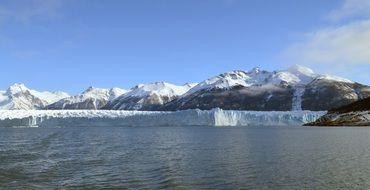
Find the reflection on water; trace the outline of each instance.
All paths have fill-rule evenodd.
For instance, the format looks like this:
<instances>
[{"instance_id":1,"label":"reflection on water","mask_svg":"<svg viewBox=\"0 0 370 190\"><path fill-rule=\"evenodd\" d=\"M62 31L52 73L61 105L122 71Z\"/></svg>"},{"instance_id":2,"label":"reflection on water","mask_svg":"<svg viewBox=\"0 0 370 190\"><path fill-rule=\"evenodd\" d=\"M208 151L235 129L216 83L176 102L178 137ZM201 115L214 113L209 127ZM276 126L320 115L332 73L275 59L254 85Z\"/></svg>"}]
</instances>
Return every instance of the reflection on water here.
<instances>
[{"instance_id":1,"label":"reflection on water","mask_svg":"<svg viewBox=\"0 0 370 190\"><path fill-rule=\"evenodd\" d=\"M129 128L111 127L103 128L91 127L82 128L0 128L0 189L97 189L101 188L138 189L370 189L370 128L305 128L301 127L291 128L254 128L172 127L133 127Z\"/></svg>"}]
</instances>

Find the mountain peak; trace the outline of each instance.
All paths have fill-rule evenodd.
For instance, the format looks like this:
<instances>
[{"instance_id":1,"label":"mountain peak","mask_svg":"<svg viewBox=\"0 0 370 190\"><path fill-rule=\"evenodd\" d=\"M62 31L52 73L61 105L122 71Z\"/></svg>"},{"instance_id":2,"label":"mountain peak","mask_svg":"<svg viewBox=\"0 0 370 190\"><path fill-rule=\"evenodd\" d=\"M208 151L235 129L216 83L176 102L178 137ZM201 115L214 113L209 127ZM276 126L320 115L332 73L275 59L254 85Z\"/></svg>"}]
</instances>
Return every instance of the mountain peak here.
<instances>
[{"instance_id":1,"label":"mountain peak","mask_svg":"<svg viewBox=\"0 0 370 190\"><path fill-rule=\"evenodd\" d=\"M159 81L160 82L155 82L144 84L139 84L135 86L132 90L135 90L140 89L146 91L150 91L155 89L156 90L164 88L167 86L171 86L171 84L165 82Z\"/></svg>"},{"instance_id":2,"label":"mountain peak","mask_svg":"<svg viewBox=\"0 0 370 190\"><path fill-rule=\"evenodd\" d=\"M162 81L157 81L152 84L160 85L163 85L168 84L166 82Z\"/></svg>"},{"instance_id":3,"label":"mountain peak","mask_svg":"<svg viewBox=\"0 0 370 190\"><path fill-rule=\"evenodd\" d=\"M97 88L93 86L88 87L84 92L83 90L82 94L95 94L99 93L98 94L102 93L104 94L108 92L110 90L102 88Z\"/></svg>"},{"instance_id":4,"label":"mountain peak","mask_svg":"<svg viewBox=\"0 0 370 190\"><path fill-rule=\"evenodd\" d=\"M191 84L180 86L165 82L154 82L152 83L144 84L140 84L131 89L130 91L118 97L112 101L107 105L107 108L112 109L134 110L149 109L153 109L175 99L175 98L184 94L195 84Z\"/></svg>"},{"instance_id":5,"label":"mountain peak","mask_svg":"<svg viewBox=\"0 0 370 190\"><path fill-rule=\"evenodd\" d=\"M88 92L93 90L96 89L94 86L90 86L83 92Z\"/></svg>"},{"instance_id":6,"label":"mountain peak","mask_svg":"<svg viewBox=\"0 0 370 190\"><path fill-rule=\"evenodd\" d=\"M301 75L307 76L311 76L315 75L314 71L311 69L305 66L296 64L294 65L293 65L286 70L292 73L292 74Z\"/></svg>"},{"instance_id":7,"label":"mountain peak","mask_svg":"<svg viewBox=\"0 0 370 190\"><path fill-rule=\"evenodd\" d=\"M249 72L257 74L260 72L260 68L259 67L255 67Z\"/></svg>"},{"instance_id":8,"label":"mountain peak","mask_svg":"<svg viewBox=\"0 0 370 190\"><path fill-rule=\"evenodd\" d=\"M188 87L189 89L194 87L195 86L199 84L197 83L186 83L182 86Z\"/></svg>"},{"instance_id":9,"label":"mountain peak","mask_svg":"<svg viewBox=\"0 0 370 190\"><path fill-rule=\"evenodd\" d=\"M16 94L21 92L25 92L25 91L29 90L24 84L20 83L16 83L12 85L8 88L7 93L8 94Z\"/></svg>"},{"instance_id":10,"label":"mountain peak","mask_svg":"<svg viewBox=\"0 0 370 190\"><path fill-rule=\"evenodd\" d=\"M22 83L15 83L8 88L14 88L25 89L29 89Z\"/></svg>"},{"instance_id":11,"label":"mountain peak","mask_svg":"<svg viewBox=\"0 0 370 190\"><path fill-rule=\"evenodd\" d=\"M151 94L155 94L163 96L178 96L183 94L189 90L192 86L190 85L178 86L170 83L164 82L155 82L151 83L145 84L140 84L131 89L131 91L123 95L123 96L127 97L131 96L140 97L150 96Z\"/></svg>"},{"instance_id":12,"label":"mountain peak","mask_svg":"<svg viewBox=\"0 0 370 190\"><path fill-rule=\"evenodd\" d=\"M114 87L116 88L111 88L109 91L109 101L110 101L128 92L128 91L124 89L118 88Z\"/></svg>"}]
</instances>

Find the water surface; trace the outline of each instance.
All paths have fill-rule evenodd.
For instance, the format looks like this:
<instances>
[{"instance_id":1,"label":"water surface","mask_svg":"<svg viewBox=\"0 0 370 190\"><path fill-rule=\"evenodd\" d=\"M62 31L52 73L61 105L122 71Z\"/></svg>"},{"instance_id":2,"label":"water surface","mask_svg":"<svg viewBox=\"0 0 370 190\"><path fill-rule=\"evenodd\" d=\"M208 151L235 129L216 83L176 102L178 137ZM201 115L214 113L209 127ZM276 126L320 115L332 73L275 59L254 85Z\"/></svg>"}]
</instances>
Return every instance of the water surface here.
<instances>
[{"instance_id":1,"label":"water surface","mask_svg":"<svg viewBox=\"0 0 370 190\"><path fill-rule=\"evenodd\" d=\"M0 189L142 189L370 189L370 128L321 128L299 127L139 127L80 127L76 128L0 128Z\"/></svg>"}]
</instances>

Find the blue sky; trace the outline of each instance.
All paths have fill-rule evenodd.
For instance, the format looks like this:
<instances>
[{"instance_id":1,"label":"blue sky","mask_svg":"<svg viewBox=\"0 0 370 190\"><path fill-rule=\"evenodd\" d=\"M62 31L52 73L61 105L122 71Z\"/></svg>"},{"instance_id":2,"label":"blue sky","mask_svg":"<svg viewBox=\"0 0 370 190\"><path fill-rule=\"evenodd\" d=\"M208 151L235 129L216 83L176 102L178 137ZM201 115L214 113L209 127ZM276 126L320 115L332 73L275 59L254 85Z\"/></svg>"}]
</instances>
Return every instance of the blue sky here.
<instances>
[{"instance_id":1,"label":"blue sky","mask_svg":"<svg viewBox=\"0 0 370 190\"><path fill-rule=\"evenodd\" d=\"M15 82L24 83L31 88L39 90L60 90L75 94L82 91L89 86L129 88L137 84L158 81L165 81L177 84L189 82L197 82L220 73L237 69L248 70L257 66L267 70L283 69L292 64L302 64L310 67L317 72L335 74L370 85L370 25L369 0L314 0L308 1L298 0L118 0L0 0L0 64L1 71L0 89L5 89Z\"/></svg>"}]
</instances>

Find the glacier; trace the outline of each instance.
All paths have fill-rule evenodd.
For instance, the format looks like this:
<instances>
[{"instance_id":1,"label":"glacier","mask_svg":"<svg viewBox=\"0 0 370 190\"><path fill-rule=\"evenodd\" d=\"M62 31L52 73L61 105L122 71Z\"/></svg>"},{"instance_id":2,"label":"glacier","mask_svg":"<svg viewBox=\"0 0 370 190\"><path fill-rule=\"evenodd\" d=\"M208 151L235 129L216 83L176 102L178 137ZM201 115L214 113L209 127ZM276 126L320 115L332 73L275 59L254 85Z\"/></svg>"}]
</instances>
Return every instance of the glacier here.
<instances>
[{"instance_id":1,"label":"glacier","mask_svg":"<svg viewBox=\"0 0 370 190\"><path fill-rule=\"evenodd\" d=\"M305 91L305 87L301 85L299 86L297 86L295 90L293 95L292 106L292 111L301 111L302 109L302 96L303 96Z\"/></svg>"},{"instance_id":2,"label":"glacier","mask_svg":"<svg viewBox=\"0 0 370 190\"><path fill-rule=\"evenodd\" d=\"M112 110L0 110L0 127L68 127L91 126L101 127L108 126L298 126L315 121L328 112L324 111L247 111L225 110L217 108L210 110L187 110L170 112L168 111L134 111Z\"/></svg>"}]
</instances>

